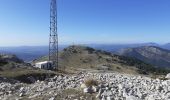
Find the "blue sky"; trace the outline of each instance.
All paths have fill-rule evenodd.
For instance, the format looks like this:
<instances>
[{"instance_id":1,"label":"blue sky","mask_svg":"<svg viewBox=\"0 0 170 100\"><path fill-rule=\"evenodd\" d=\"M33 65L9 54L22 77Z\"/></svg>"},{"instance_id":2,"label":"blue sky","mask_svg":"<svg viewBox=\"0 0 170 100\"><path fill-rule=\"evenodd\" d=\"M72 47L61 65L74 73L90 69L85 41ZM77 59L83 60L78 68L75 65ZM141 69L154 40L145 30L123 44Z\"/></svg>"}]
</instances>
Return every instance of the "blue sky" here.
<instances>
[{"instance_id":1,"label":"blue sky","mask_svg":"<svg viewBox=\"0 0 170 100\"><path fill-rule=\"evenodd\" d=\"M58 26L59 42L60 44L85 43L133 43L150 42L165 43L170 42L170 0L58 0ZM49 6L50 0L0 0L0 46L14 46L31 45L48 45L49 27Z\"/></svg>"}]
</instances>

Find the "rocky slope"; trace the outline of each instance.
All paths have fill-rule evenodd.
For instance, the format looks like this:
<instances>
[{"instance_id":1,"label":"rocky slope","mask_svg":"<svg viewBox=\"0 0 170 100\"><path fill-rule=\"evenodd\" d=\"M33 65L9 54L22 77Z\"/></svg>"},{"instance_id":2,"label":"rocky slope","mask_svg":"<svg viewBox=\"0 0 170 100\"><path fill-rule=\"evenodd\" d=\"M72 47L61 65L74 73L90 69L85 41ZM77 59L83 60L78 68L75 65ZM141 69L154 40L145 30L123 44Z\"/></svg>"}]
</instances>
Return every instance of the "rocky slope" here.
<instances>
[{"instance_id":1,"label":"rocky slope","mask_svg":"<svg viewBox=\"0 0 170 100\"><path fill-rule=\"evenodd\" d=\"M5 77L7 81L8 80L14 79L27 83L31 83L36 80L29 79L32 77L37 78L35 79L43 80L47 77L50 77L55 75L55 72L38 69L32 67L31 65L24 62L20 59L14 55L8 54L0 54L0 77Z\"/></svg>"},{"instance_id":2,"label":"rocky slope","mask_svg":"<svg viewBox=\"0 0 170 100\"><path fill-rule=\"evenodd\" d=\"M168 50L153 46L143 46L145 47L131 48L122 50L118 53L121 55L132 57L134 57L143 61L149 63L158 67L161 67L170 68L169 65L170 67L170 51Z\"/></svg>"},{"instance_id":3,"label":"rocky slope","mask_svg":"<svg viewBox=\"0 0 170 100\"><path fill-rule=\"evenodd\" d=\"M19 63L23 63L23 60L20 59L14 55L8 54L0 54L0 62L7 62L5 63L12 62Z\"/></svg>"},{"instance_id":4,"label":"rocky slope","mask_svg":"<svg viewBox=\"0 0 170 100\"><path fill-rule=\"evenodd\" d=\"M79 46L71 46L67 48L60 52L59 57L59 66L60 68L64 68L68 70L76 70L87 69L92 70L90 69L97 70L115 71L118 72L127 73L136 74L140 72L142 74L150 73L151 72L155 72L157 69L152 66L141 61L136 59L122 56L120 56L104 51L94 49L89 47ZM48 57L46 56L34 61L34 63L37 62L41 61L48 60Z\"/></svg>"},{"instance_id":5,"label":"rocky slope","mask_svg":"<svg viewBox=\"0 0 170 100\"><path fill-rule=\"evenodd\" d=\"M3 100L16 100L20 99L29 100L29 99L34 100L91 100L93 97L93 100L169 100L170 98L170 90L169 86L170 84L170 80L150 79L152 78L133 75L122 74L116 73L91 73L81 72L81 73L73 75L58 75L53 78L48 79L44 81L37 81L36 83L32 84L25 84L17 82L13 84L6 82L0 81L0 99ZM97 90L97 92L92 94L85 94L81 91L84 91L80 88L83 81L88 78L92 78L98 81L99 84L96 86ZM0 78L1 81L4 78Z\"/></svg>"},{"instance_id":6,"label":"rocky slope","mask_svg":"<svg viewBox=\"0 0 170 100\"><path fill-rule=\"evenodd\" d=\"M9 54L0 54L0 72L4 70L9 70L7 69L13 68L19 66L19 64L24 64L24 61L18 58L17 56ZM8 66L9 65L11 66Z\"/></svg>"}]
</instances>

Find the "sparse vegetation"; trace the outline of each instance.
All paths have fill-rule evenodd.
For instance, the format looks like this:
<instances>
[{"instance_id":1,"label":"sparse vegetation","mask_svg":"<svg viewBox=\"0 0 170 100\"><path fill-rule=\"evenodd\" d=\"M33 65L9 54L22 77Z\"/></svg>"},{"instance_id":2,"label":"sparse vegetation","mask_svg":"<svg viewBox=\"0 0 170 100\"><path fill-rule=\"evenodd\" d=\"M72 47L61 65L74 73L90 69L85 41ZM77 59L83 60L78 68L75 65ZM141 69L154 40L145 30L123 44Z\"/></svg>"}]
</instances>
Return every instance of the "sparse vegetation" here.
<instances>
[{"instance_id":1,"label":"sparse vegetation","mask_svg":"<svg viewBox=\"0 0 170 100\"><path fill-rule=\"evenodd\" d=\"M158 79L165 81L166 80L168 80L168 78L162 77Z\"/></svg>"},{"instance_id":2,"label":"sparse vegetation","mask_svg":"<svg viewBox=\"0 0 170 100\"><path fill-rule=\"evenodd\" d=\"M46 78L46 77L50 77L55 75L56 74L55 72L51 72L44 70L39 69L35 69L31 68L32 69L24 68L17 68L10 70L6 70L0 71L0 75L1 77L5 77L15 79L25 83L30 83L28 79L27 81L27 77L31 77L29 76L36 78L34 79L42 80Z\"/></svg>"},{"instance_id":3,"label":"sparse vegetation","mask_svg":"<svg viewBox=\"0 0 170 100\"><path fill-rule=\"evenodd\" d=\"M116 67L118 69L122 69L120 67Z\"/></svg>"},{"instance_id":4,"label":"sparse vegetation","mask_svg":"<svg viewBox=\"0 0 170 100\"><path fill-rule=\"evenodd\" d=\"M26 64L22 62L18 62L23 60L19 60L16 56L11 56L5 55L3 59L1 56L0 63L0 77L3 77L15 79L20 81L23 82L29 83L29 80L26 80L28 79L26 78L31 76L40 80L42 79L42 80L51 75L55 75L55 72L44 70L39 69L31 67L29 64Z\"/></svg>"},{"instance_id":5,"label":"sparse vegetation","mask_svg":"<svg viewBox=\"0 0 170 100\"><path fill-rule=\"evenodd\" d=\"M117 71L122 73L133 72L141 74L150 74L156 72L156 74L166 74L170 72L169 70L165 69L156 68L153 66L135 58L128 57L116 55L109 52L104 51L100 50L96 50L92 48L89 47L77 46L74 45L64 49L64 50L59 53L60 60L59 63L59 67L61 67L65 66L66 71L67 70L70 70L71 68L76 70L81 69L92 69L97 70L99 69L101 65L111 65L108 71ZM48 60L48 59L47 55L46 57L43 57L35 61L41 61ZM77 51L75 52L73 54L73 51ZM115 68L118 66L119 66L119 68ZM126 70L128 69L129 71ZM133 71L130 71L131 70Z\"/></svg>"},{"instance_id":6,"label":"sparse vegetation","mask_svg":"<svg viewBox=\"0 0 170 100\"><path fill-rule=\"evenodd\" d=\"M98 85L98 81L94 79L86 79L84 82L84 84L88 87L93 86L97 86Z\"/></svg>"},{"instance_id":7,"label":"sparse vegetation","mask_svg":"<svg viewBox=\"0 0 170 100\"><path fill-rule=\"evenodd\" d=\"M93 94L83 93L82 91L74 89L68 89L61 91L61 94L60 92L58 96L56 96L56 100L63 100L63 98L66 100L71 100L70 98L73 98L71 99L73 100L73 99L76 100L97 100L95 96L97 95Z\"/></svg>"},{"instance_id":8,"label":"sparse vegetation","mask_svg":"<svg viewBox=\"0 0 170 100\"><path fill-rule=\"evenodd\" d=\"M137 71L141 74L145 74L154 73L156 72L156 74L164 74L164 75L168 73L170 73L170 70L168 69L161 68L157 68L152 65L146 63L142 61L131 57L119 56L119 60L120 59L124 61L126 62L120 62L126 64L130 66L136 66L139 70Z\"/></svg>"},{"instance_id":9,"label":"sparse vegetation","mask_svg":"<svg viewBox=\"0 0 170 100\"><path fill-rule=\"evenodd\" d=\"M8 64L8 62L0 60L0 66L4 66L4 65Z\"/></svg>"}]
</instances>

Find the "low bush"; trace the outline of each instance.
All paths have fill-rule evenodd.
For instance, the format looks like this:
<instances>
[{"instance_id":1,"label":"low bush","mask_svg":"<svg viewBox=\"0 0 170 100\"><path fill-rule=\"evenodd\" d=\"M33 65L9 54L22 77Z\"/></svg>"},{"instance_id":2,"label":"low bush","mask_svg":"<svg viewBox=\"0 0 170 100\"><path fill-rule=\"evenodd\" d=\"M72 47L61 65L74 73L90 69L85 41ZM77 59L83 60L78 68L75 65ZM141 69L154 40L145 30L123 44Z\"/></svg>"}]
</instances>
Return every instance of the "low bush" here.
<instances>
[{"instance_id":1,"label":"low bush","mask_svg":"<svg viewBox=\"0 0 170 100\"><path fill-rule=\"evenodd\" d=\"M84 82L87 87L93 86L97 86L98 85L98 81L93 79L86 79L85 82Z\"/></svg>"}]
</instances>

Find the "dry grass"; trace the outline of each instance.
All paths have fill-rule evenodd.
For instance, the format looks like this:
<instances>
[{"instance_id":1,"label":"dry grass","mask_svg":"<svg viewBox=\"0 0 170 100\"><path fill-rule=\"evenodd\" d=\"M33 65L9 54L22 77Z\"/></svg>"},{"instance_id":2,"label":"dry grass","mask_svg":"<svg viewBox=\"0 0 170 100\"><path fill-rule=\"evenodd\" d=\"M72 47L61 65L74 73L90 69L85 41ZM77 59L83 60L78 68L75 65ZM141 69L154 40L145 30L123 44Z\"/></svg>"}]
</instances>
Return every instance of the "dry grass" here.
<instances>
[{"instance_id":1,"label":"dry grass","mask_svg":"<svg viewBox=\"0 0 170 100\"><path fill-rule=\"evenodd\" d=\"M168 78L162 77L158 79L165 81L166 80L168 80Z\"/></svg>"},{"instance_id":2,"label":"dry grass","mask_svg":"<svg viewBox=\"0 0 170 100\"><path fill-rule=\"evenodd\" d=\"M15 68L17 69L9 70L1 71L0 74L0 76L5 77L12 78L24 75L35 74L42 74L46 73L49 74L47 73L52 74L56 74L54 72L50 72L45 70L37 69L33 69L19 68Z\"/></svg>"},{"instance_id":3,"label":"dry grass","mask_svg":"<svg viewBox=\"0 0 170 100\"><path fill-rule=\"evenodd\" d=\"M94 86L98 86L98 81L94 79L86 79L84 83L87 87Z\"/></svg>"},{"instance_id":4,"label":"dry grass","mask_svg":"<svg viewBox=\"0 0 170 100\"><path fill-rule=\"evenodd\" d=\"M63 90L58 96L57 95L55 100L98 100L94 97L97 95L93 94L90 94L84 93L81 91L74 89L65 89L67 90ZM72 98L69 98L70 97Z\"/></svg>"}]
</instances>

